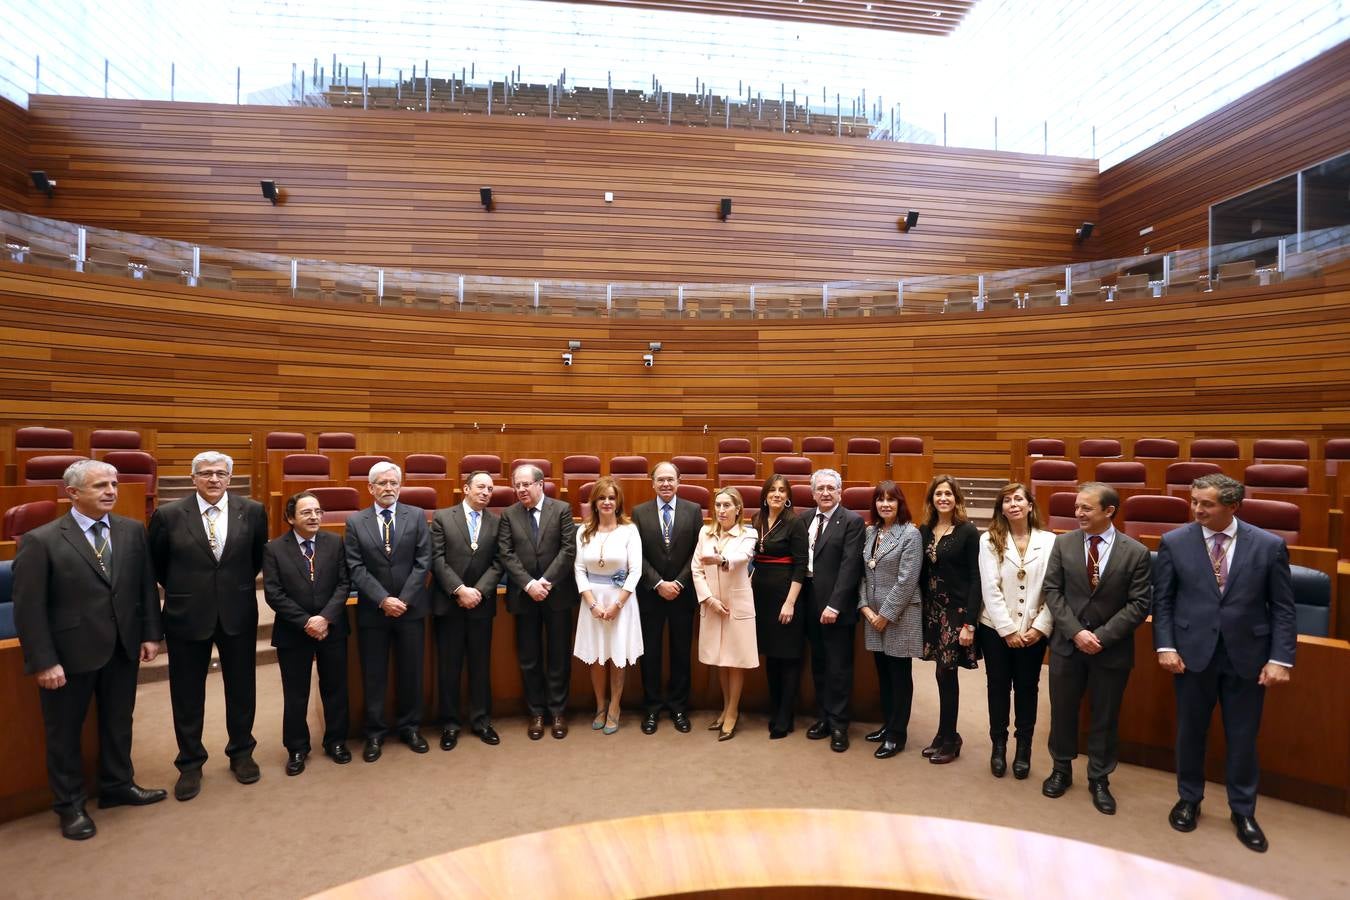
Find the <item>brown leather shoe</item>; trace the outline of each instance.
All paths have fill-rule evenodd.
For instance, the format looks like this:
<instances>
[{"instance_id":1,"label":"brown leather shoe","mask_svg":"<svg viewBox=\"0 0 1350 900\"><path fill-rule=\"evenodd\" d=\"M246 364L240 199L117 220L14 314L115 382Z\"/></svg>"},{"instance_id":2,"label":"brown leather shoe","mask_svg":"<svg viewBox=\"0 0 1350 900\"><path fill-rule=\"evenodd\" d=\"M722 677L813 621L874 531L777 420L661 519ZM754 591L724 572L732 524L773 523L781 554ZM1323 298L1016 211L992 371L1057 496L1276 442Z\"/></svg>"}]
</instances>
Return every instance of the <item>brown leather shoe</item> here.
<instances>
[{"instance_id":1,"label":"brown leather shoe","mask_svg":"<svg viewBox=\"0 0 1350 900\"><path fill-rule=\"evenodd\" d=\"M552 736L556 739L562 739L566 737L568 732L568 726L565 717L560 714L554 717L552 728Z\"/></svg>"},{"instance_id":2,"label":"brown leather shoe","mask_svg":"<svg viewBox=\"0 0 1350 900\"><path fill-rule=\"evenodd\" d=\"M535 716L530 719L527 731L529 739L534 740L538 740L542 739L544 732L544 720L543 716Z\"/></svg>"}]
</instances>

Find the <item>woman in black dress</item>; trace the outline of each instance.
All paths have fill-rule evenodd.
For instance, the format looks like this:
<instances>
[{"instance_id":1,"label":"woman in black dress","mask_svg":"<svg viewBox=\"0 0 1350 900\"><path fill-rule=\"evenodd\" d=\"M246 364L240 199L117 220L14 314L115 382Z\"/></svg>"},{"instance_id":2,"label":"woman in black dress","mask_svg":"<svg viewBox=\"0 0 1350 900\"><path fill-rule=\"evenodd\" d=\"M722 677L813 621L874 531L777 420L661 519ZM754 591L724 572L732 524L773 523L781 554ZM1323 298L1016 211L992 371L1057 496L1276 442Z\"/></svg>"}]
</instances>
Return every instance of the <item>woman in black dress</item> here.
<instances>
[{"instance_id":1,"label":"woman in black dress","mask_svg":"<svg viewBox=\"0 0 1350 900\"><path fill-rule=\"evenodd\" d=\"M982 596L979 568L979 531L966 517L963 495L954 477L939 474L930 481L925 497L924 522L919 528L925 555L921 575L924 634L923 659L934 661L940 704L939 728L932 744L921 753L934 765L953 762L960 754L962 740L957 730L959 699L958 667L977 668L975 630L981 612Z\"/></svg>"},{"instance_id":2,"label":"woman in black dress","mask_svg":"<svg viewBox=\"0 0 1350 900\"><path fill-rule=\"evenodd\" d=\"M761 505L752 522L758 536L752 581L758 648L764 656L770 696L770 739L784 738L792 731L805 642L804 615L796 606L807 568L808 539L806 527L791 507L790 485L783 476L773 475L765 481L761 494Z\"/></svg>"}]
</instances>

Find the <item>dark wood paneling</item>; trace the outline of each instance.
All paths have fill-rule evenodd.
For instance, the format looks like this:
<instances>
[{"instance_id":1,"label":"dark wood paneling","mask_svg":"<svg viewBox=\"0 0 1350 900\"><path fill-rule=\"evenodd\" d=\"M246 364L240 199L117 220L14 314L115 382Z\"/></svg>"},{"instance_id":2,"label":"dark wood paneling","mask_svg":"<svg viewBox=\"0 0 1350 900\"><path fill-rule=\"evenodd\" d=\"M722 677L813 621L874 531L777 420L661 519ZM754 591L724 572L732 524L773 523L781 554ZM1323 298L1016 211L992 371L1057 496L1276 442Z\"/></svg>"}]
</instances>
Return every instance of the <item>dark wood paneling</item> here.
<instances>
[{"instance_id":1,"label":"dark wood paneling","mask_svg":"<svg viewBox=\"0 0 1350 900\"><path fill-rule=\"evenodd\" d=\"M29 139L28 111L0 96L0 208L27 212L29 187L28 143Z\"/></svg>"},{"instance_id":2,"label":"dark wood paneling","mask_svg":"<svg viewBox=\"0 0 1350 900\"><path fill-rule=\"evenodd\" d=\"M1208 244L1208 208L1212 204L1350 149L1350 42L1344 42L1101 174L1099 232L1103 239L1092 250L1099 259L1140 253L1146 244L1155 252ZM1140 237L1139 229L1153 226L1152 234Z\"/></svg>"},{"instance_id":3,"label":"dark wood paneling","mask_svg":"<svg viewBox=\"0 0 1350 900\"><path fill-rule=\"evenodd\" d=\"M49 215L70 221L218 246L348 262L528 277L679 281L834 280L987 271L1076 260L1073 226L1096 218L1097 166L1090 160L750 132L350 110L219 106L38 96L31 99L31 157L63 181ZM261 197L258 179L277 178L286 202L274 208ZM922 211L918 229L903 235L896 222L910 207ZM479 206L478 188L492 186L497 209L489 214ZM716 213L720 197L733 198L731 220L719 223Z\"/></svg>"}]
</instances>

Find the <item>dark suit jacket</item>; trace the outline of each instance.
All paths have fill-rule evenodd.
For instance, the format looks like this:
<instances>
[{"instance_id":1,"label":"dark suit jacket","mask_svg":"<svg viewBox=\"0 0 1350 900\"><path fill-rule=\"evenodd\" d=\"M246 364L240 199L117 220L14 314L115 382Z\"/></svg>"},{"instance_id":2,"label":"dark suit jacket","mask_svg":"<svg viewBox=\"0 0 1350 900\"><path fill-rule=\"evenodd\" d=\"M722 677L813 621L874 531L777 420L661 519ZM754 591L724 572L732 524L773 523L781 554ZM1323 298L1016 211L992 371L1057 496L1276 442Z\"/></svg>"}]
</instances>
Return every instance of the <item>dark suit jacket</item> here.
<instances>
[{"instance_id":1,"label":"dark suit jacket","mask_svg":"<svg viewBox=\"0 0 1350 900\"><path fill-rule=\"evenodd\" d=\"M1234 553L1224 590L1219 590L1200 525L1196 522L1163 535L1154 566L1153 628L1155 648L1175 648L1190 672L1208 668L1221 634L1228 657L1241 677L1255 679L1266 662L1273 659L1293 665L1297 632L1291 574L1285 542L1277 536L1238 520Z\"/></svg>"},{"instance_id":2,"label":"dark suit jacket","mask_svg":"<svg viewBox=\"0 0 1350 900\"><path fill-rule=\"evenodd\" d=\"M157 590L144 526L131 519L111 514L109 538L113 559L111 580L104 574L85 535L69 513L24 535L14 563L12 587L15 621L24 656L26 673L31 674L61 664L68 675L92 672L105 665L119 646L129 659L138 660L141 642L162 640L163 635Z\"/></svg>"},{"instance_id":3,"label":"dark suit jacket","mask_svg":"<svg viewBox=\"0 0 1350 900\"><path fill-rule=\"evenodd\" d=\"M498 556L498 532L501 518L495 513L485 510L481 514L476 552L472 549L468 518L462 503L435 512L431 525L432 554L431 569L433 576L433 614L444 615L459 605L453 593L464 584L481 592L483 600L473 609L465 610L465 615L474 618L493 618L497 608L497 588L503 571Z\"/></svg>"},{"instance_id":4,"label":"dark suit jacket","mask_svg":"<svg viewBox=\"0 0 1350 900\"><path fill-rule=\"evenodd\" d=\"M1134 663L1133 633L1148 615L1151 599L1151 557L1146 547L1118 530L1104 570L1095 591L1091 589L1086 568L1086 556L1082 530L1074 530L1058 536L1052 548L1042 588L1042 596L1054 619L1055 627L1050 639L1050 650L1063 656L1071 656L1076 649L1072 637L1085 628L1085 617L1104 648L1093 659L1106 668L1131 668Z\"/></svg>"},{"instance_id":5,"label":"dark suit jacket","mask_svg":"<svg viewBox=\"0 0 1350 900\"><path fill-rule=\"evenodd\" d=\"M218 622L229 636L257 631L256 578L261 569L268 530L265 508L257 501L231 495L227 502L228 528L221 559L217 562L209 547L206 526L195 494L157 508L149 524L149 543L157 579L164 588L163 624L168 637L198 641L210 639Z\"/></svg>"},{"instance_id":6,"label":"dark suit jacket","mask_svg":"<svg viewBox=\"0 0 1350 900\"><path fill-rule=\"evenodd\" d=\"M685 605L691 612L696 608L697 600L692 580L691 565L703 519L702 511L698 504L677 498L675 502L669 550L665 545L662 534L659 498L638 505L632 512L632 520L637 527L643 550L643 573L637 587L639 601L665 602L655 590L657 584L662 581L680 582L685 588L673 603Z\"/></svg>"},{"instance_id":7,"label":"dark suit jacket","mask_svg":"<svg viewBox=\"0 0 1350 900\"><path fill-rule=\"evenodd\" d=\"M329 621L328 641L345 640L349 632L345 607L349 594L349 583L344 549L341 539L334 534L321 531L314 538L314 581L310 581L308 564L292 530L285 533L265 546L263 569L265 600L276 611L271 644L278 648L297 647L318 643L303 630L311 616L320 615Z\"/></svg>"},{"instance_id":8,"label":"dark suit jacket","mask_svg":"<svg viewBox=\"0 0 1350 900\"><path fill-rule=\"evenodd\" d=\"M344 541L349 579L358 596L357 627L385 625L392 620L378 606L386 597L395 596L409 607L400 619L409 621L425 618L431 608L427 582L431 553L430 533L423 509L397 502L393 507L395 516L390 555L385 553L380 521L374 504L352 515L346 522Z\"/></svg>"},{"instance_id":9,"label":"dark suit jacket","mask_svg":"<svg viewBox=\"0 0 1350 900\"><path fill-rule=\"evenodd\" d=\"M498 534L500 561L508 576L507 610L517 615L534 606L535 602L524 591L531 580L547 579L553 586L545 603L552 610L568 609L579 604L574 566L576 551L576 528L568 504L545 496L541 510L538 541L533 538L529 512L518 502L502 513Z\"/></svg>"},{"instance_id":10,"label":"dark suit jacket","mask_svg":"<svg viewBox=\"0 0 1350 900\"><path fill-rule=\"evenodd\" d=\"M827 606L838 611L838 624L849 625L855 623L858 617L857 609L862 563L862 548L865 526L861 516L839 504L828 515L823 537L818 535L813 560L811 614L817 621ZM802 520L809 535L816 509L809 517L803 516Z\"/></svg>"}]
</instances>

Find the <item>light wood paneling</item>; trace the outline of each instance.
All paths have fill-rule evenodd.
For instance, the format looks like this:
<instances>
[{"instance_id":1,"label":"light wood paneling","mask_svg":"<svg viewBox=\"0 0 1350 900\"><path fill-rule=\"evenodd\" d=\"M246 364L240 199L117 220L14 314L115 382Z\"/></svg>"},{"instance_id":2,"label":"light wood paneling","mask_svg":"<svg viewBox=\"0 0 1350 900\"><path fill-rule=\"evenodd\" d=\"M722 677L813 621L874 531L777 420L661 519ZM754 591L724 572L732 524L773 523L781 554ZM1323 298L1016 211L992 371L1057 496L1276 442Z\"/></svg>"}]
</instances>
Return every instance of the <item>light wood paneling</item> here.
<instances>
[{"instance_id":1,"label":"light wood paneling","mask_svg":"<svg viewBox=\"0 0 1350 900\"><path fill-rule=\"evenodd\" d=\"M8 209L26 212L28 208L29 181L28 176L28 112L5 98L0 97L0 209Z\"/></svg>"}]
</instances>

